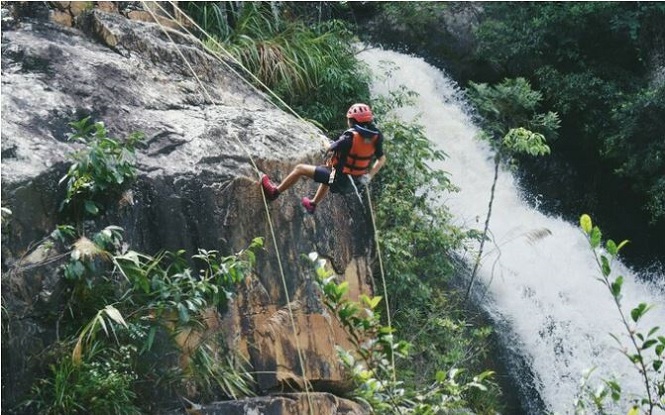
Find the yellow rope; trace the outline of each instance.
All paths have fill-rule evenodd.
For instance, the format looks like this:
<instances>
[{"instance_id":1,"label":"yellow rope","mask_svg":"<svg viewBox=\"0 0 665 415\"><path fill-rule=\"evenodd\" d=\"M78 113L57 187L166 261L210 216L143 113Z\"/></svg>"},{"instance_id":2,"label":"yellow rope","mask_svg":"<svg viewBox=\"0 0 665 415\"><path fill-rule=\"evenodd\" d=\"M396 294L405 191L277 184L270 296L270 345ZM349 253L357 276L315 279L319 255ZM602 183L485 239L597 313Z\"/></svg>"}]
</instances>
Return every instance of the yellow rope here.
<instances>
[{"instance_id":1,"label":"yellow rope","mask_svg":"<svg viewBox=\"0 0 665 415\"><path fill-rule=\"evenodd\" d=\"M305 392L307 396L311 415L314 415L312 402L305 368L304 359L298 338L296 326L290 299L277 242L265 195L262 191L263 196L264 206L268 220L269 225L277 258L283 286L287 303L287 307L294 335L299 361L301 368ZM177 46L166 29L162 25L149 7L145 7L164 33L175 46L177 51L196 79L206 97L213 105L216 109L216 105L207 91L207 90L197 75L184 55ZM258 173L259 171L251 155L241 141L236 137L238 143L246 152L252 164Z\"/></svg>"},{"instance_id":2,"label":"yellow rope","mask_svg":"<svg viewBox=\"0 0 665 415\"><path fill-rule=\"evenodd\" d=\"M391 362L393 382L396 382L396 373L394 353L394 349L392 329L390 310L384 269L382 259L379 243L378 230L376 226L375 220L369 187L367 184L366 190L374 234L375 244L376 248L383 288L383 292L385 300L387 321L388 326L391 333L390 341L391 353Z\"/></svg>"}]
</instances>

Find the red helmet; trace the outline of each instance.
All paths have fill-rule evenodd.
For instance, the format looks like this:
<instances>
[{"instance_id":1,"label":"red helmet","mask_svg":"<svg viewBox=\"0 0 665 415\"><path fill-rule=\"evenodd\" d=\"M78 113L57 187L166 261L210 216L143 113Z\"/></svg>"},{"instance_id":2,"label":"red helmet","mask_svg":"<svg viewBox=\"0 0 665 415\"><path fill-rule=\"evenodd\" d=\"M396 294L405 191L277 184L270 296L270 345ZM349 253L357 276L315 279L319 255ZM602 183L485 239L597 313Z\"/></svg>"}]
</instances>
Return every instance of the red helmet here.
<instances>
[{"instance_id":1,"label":"red helmet","mask_svg":"<svg viewBox=\"0 0 665 415\"><path fill-rule=\"evenodd\" d=\"M354 119L358 122L362 123L373 122L373 115L371 110L369 106L365 104L361 103L357 103L352 105L347 112L347 118Z\"/></svg>"}]
</instances>

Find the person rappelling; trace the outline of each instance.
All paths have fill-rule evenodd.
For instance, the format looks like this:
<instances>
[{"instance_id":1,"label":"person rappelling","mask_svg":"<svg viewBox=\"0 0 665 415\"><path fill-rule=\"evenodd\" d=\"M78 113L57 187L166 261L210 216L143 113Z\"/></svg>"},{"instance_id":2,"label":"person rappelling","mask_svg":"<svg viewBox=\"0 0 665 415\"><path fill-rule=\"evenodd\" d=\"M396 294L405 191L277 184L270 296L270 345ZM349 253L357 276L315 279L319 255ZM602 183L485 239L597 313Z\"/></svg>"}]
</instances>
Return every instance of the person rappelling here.
<instances>
[{"instance_id":1,"label":"person rappelling","mask_svg":"<svg viewBox=\"0 0 665 415\"><path fill-rule=\"evenodd\" d=\"M357 186L366 186L372 178L376 175L386 162L386 157L383 151L383 135L373 123L374 117L370 107L362 103L357 103L350 107L346 115L349 128L335 141L330 144L326 151L326 164L319 166L303 164L298 164L281 183L277 185L272 182L268 175L264 174L260 182L267 200L272 201L278 198L280 194L290 188L303 176L311 179L320 184L313 199L304 196L300 202L308 214L314 214L317 206L323 199L329 190L334 193L346 193L357 190Z\"/></svg>"}]
</instances>

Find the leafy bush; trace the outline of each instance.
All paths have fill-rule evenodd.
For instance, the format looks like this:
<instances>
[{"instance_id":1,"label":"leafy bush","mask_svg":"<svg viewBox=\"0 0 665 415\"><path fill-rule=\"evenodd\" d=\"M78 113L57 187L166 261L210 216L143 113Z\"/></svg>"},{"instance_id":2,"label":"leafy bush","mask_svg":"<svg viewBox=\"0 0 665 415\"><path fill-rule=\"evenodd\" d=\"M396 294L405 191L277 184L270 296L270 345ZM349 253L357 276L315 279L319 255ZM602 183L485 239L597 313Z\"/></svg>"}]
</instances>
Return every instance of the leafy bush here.
<instances>
[{"instance_id":1,"label":"leafy bush","mask_svg":"<svg viewBox=\"0 0 665 415\"><path fill-rule=\"evenodd\" d=\"M617 165L615 173L622 177L630 179L633 189L645 195L645 207L649 213L652 224L656 223L659 219L665 217L665 140L662 140L662 122L665 118L665 83L657 88L645 88L626 98L623 104L614 110L612 117L614 127L610 129L602 148L602 154Z\"/></svg>"},{"instance_id":2,"label":"leafy bush","mask_svg":"<svg viewBox=\"0 0 665 415\"><path fill-rule=\"evenodd\" d=\"M222 339L201 336L207 328L206 313L224 311L236 285L251 271L255 258L253 251L262 245L262 239L255 239L248 249L223 258L218 252L201 250L190 259L199 265L193 269L182 251L176 253L164 252L154 257L128 250L122 239L122 229L111 225L89 239L84 236L77 237L73 227L62 226L51 237L69 247L68 258L62 267L64 284L70 287L67 304L58 322L63 339L56 348L71 348L71 355L60 355L51 366L51 373L35 384L32 397L27 403L27 408L53 414L75 413L141 413L148 407L157 406L171 388L184 395L195 393L197 397L244 396L251 395L253 380L247 371L245 362L236 358L234 351L225 349ZM146 362L157 357L162 359L157 366ZM172 359L162 360L169 355L179 356L178 365ZM139 381L150 382L151 387L145 388Z\"/></svg>"},{"instance_id":3,"label":"leafy bush","mask_svg":"<svg viewBox=\"0 0 665 415\"><path fill-rule=\"evenodd\" d=\"M382 122L380 126L386 138L384 148L389 161L371 183L379 241L385 267L387 290L395 330L407 334L412 353L398 361L399 376L406 391L424 391L441 369L455 367L462 370L454 371L454 381L462 385L474 381L471 372L480 369L480 357L485 354L489 329L472 329L468 323L470 316L451 295L442 294L452 288L450 282L457 269L454 260L455 253L470 238L477 238L477 232L460 229L450 223L451 214L442 202L447 193L456 191L446 172L430 168L429 163L443 160L447 155L436 149L426 136L424 127L416 122L406 123L391 116L394 109L412 104L414 93L402 87L374 101L373 109ZM497 408L496 398L499 394L497 386L485 381L488 391L477 393L475 388L465 389L461 397L467 406L481 413L490 413ZM437 387L444 387L440 381Z\"/></svg>"},{"instance_id":4,"label":"leafy bush","mask_svg":"<svg viewBox=\"0 0 665 415\"><path fill-rule=\"evenodd\" d=\"M451 277L454 269L451 259L453 253L470 234L450 224L450 213L441 201L447 192L456 191L446 172L431 169L427 163L443 160L445 156L443 152L436 150L424 133L424 126L414 123L408 124L389 116L390 111L400 106L410 105L413 92L398 90L390 97L385 97L376 101L373 107L379 118L383 120L380 127L387 138L383 146L389 161L372 182L372 191L380 246L384 257L389 295L391 299L391 314L399 309L424 306L429 300L433 287L439 287L441 282Z\"/></svg>"},{"instance_id":5,"label":"leafy bush","mask_svg":"<svg viewBox=\"0 0 665 415\"><path fill-rule=\"evenodd\" d=\"M549 148L545 143L543 134L547 134L551 138L555 138L559 123L558 115L554 112L538 113L543 97L541 93L532 89L528 81L523 78L507 79L497 85L479 84L471 82L467 94L476 111L478 121L482 128L482 136L506 162L518 154L540 155L549 154Z\"/></svg>"},{"instance_id":6,"label":"leafy bush","mask_svg":"<svg viewBox=\"0 0 665 415\"><path fill-rule=\"evenodd\" d=\"M472 389L487 391L486 381L494 374L488 370L466 382L460 382L460 375L463 371L452 365L450 370L437 370L434 381L421 389L404 386L391 363L397 358L407 358L410 346L406 341L396 341L395 330L381 324L381 317L377 308L382 298L362 295L359 302L349 301L348 296L348 282L336 283L335 277L326 272L321 263L317 263L317 280L321 289L322 299L326 306L342 325L352 346L351 351L336 347L341 360L355 386L354 397L370 406L373 414L444 414L452 410L466 408L470 403L464 398L469 395Z\"/></svg>"},{"instance_id":7,"label":"leafy bush","mask_svg":"<svg viewBox=\"0 0 665 415\"><path fill-rule=\"evenodd\" d=\"M108 131L102 122L90 123L90 116L79 121L70 123L74 130L68 139L85 145L84 149L71 155L74 162L60 182L67 181L67 192L66 197L61 206L61 210L70 209L78 213L83 209L83 212L93 216L98 215L106 199L117 194L136 176L136 170L134 164L134 152L136 144L143 139L142 133L133 133L122 143L108 136Z\"/></svg>"},{"instance_id":8,"label":"leafy bush","mask_svg":"<svg viewBox=\"0 0 665 415\"><path fill-rule=\"evenodd\" d=\"M127 299L148 309L154 318L167 314L176 315L180 324L201 323L192 319L207 307L215 307L224 312L234 286L244 279L255 261L254 250L262 246L262 239L256 238L247 249L235 255L221 257L217 251L200 250L192 259L200 261L200 268L196 271L191 269L183 251L173 253L166 251L153 257L133 251L118 255L113 258L115 265L131 288L131 296Z\"/></svg>"}]
</instances>

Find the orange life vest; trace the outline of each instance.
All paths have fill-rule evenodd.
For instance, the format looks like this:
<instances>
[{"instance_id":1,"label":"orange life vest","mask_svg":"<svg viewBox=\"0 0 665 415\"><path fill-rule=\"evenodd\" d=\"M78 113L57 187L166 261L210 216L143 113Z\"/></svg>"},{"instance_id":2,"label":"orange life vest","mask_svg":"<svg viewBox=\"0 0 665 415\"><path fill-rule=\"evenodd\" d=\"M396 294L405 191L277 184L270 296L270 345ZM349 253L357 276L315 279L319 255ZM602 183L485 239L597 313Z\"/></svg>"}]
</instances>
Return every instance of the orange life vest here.
<instances>
[{"instance_id":1,"label":"orange life vest","mask_svg":"<svg viewBox=\"0 0 665 415\"><path fill-rule=\"evenodd\" d=\"M360 176L366 173L369 169L372 158L376 149L376 143L379 138L378 133L369 139L365 139L358 131L351 131L353 134L353 141L342 170L343 174L348 174L352 176Z\"/></svg>"},{"instance_id":2,"label":"orange life vest","mask_svg":"<svg viewBox=\"0 0 665 415\"><path fill-rule=\"evenodd\" d=\"M349 175L358 176L365 174L369 170L370 164L375 152L375 146L379 137L378 134L368 139L363 138L361 134L356 131L351 131L353 135L352 144L346 159L342 172Z\"/></svg>"},{"instance_id":3,"label":"orange life vest","mask_svg":"<svg viewBox=\"0 0 665 415\"><path fill-rule=\"evenodd\" d=\"M378 133L369 139L365 139L360 133L354 130L347 130L352 134L351 145L343 166L339 166L340 160L340 156L339 152L333 153L331 158L326 161L326 166L333 167L337 169L341 168L343 173L353 176L361 176L368 171L376 150L376 143L379 139Z\"/></svg>"}]
</instances>

